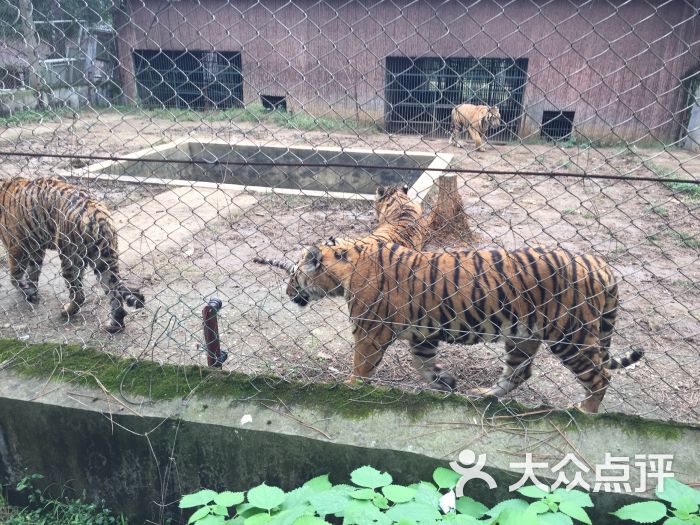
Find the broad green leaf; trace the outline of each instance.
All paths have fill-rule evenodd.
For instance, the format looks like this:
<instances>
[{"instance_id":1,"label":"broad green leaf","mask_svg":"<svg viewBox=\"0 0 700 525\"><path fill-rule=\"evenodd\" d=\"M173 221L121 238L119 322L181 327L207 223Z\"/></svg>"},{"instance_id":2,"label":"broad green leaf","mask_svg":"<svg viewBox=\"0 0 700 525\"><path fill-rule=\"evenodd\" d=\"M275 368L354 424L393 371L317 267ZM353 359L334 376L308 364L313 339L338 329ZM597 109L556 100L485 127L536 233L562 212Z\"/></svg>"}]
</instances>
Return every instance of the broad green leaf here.
<instances>
[{"instance_id":1,"label":"broad green leaf","mask_svg":"<svg viewBox=\"0 0 700 525\"><path fill-rule=\"evenodd\" d=\"M315 491L323 491L328 490L332 487L332 483L329 480L329 475L325 474L314 478L304 483L303 487L307 487Z\"/></svg>"},{"instance_id":2,"label":"broad green leaf","mask_svg":"<svg viewBox=\"0 0 700 525\"><path fill-rule=\"evenodd\" d=\"M684 521L690 522L691 518L691 514L685 511L676 509L673 509L672 512L674 516Z\"/></svg>"},{"instance_id":3,"label":"broad green leaf","mask_svg":"<svg viewBox=\"0 0 700 525\"><path fill-rule=\"evenodd\" d=\"M448 469L441 467L435 469L433 474L433 478L439 489L451 489L456 487L462 475L450 469Z\"/></svg>"},{"instance_id":4,"label":"broad green leaf","mask_svg":"<svg viewBox=\"0 0 700 525\"><path fill-rule=\"evenodd\" d=\"M395 524L398 525L416 525L416 522L413 520L409 518L402 518Z\"/></svg>"},{"instance_id":5,"label":"broad green leaf","mask_svg":"<svg viewBox=\"0 0 700 525\"><path fill-rule=\"evenodd\" d=\"M529 505L529 509L536 514L541 514L550 512L551 508L550 508L549 504L542 500L533 502Z\"/></svg>"},{"instance_id":6,"label":"broad green leaf","mask_svg":"<svg viewBox=\"0 0 700 525\"><path fill-rule=\"evenodd\" d=\"M226 518L221 515L213 515L211 514L197 521L197 525L224 525Z\"/></svg>"},{"instance_id":7,"label":"broad green leaf","mask_svg":"<svg viewBox=\"0 0 700 525\"><path fill-rule=\"evenodd\" d=\"M681 519L677 517L672 517L667 519L667 520L663 522L663 525L685 525L692 524L692 521L688 520Z\"/></svg>"},{"instance_id":8,"label":"broad green leaf","mask_svg":"<svg viewBox=\"0 0 700 525\"><path fill-rule=\"evenodd\" d=\"M585 510L581 507L569 501L563 501L559 506L559 510L565 514L571 517L588 525L592 525L591 521Z\"/></svg>"},{"instance_id":9,"label":"broad green leaf","mask_svg":"<svg viewBox=\"0 0 700 525\"><path fill-rule=\"evenodd\" d=\"M382 488L382 492L387 499L395 503L404 503L412 500L416 494L416 489L399 485L389 485Z\"/></svg>"},{"instance_id":10,"label":"broad green leaf","mask_svg":"<svg viewBox=\"0 0 700 525\"><path fill-rule=\"evenodd\" d=\"M525 511L529 505L527 501L520 499L510 499L502 501L486 512L486 515L493 517L499 516L502 511L506 509L513 509L518 510Z\"/></svg>"},{"instance_id":11,"label":"broad green leaf","mask_svg":"<svg viewBox=\"0 0 700 525\"><path fill-rule=\"evenodd\" d=\"M527 486L517 489L517 492L527 497L535 499L541 499L548 495L550 491L545 491L534 485L530 485L532 486Z\"/></svg>"},{"instance_id":12,"label":"broad green leaf","mask_svg":"<svg viewBox=\"0 0 700 525\"><path fill-rule=\"evenodd\" d=\"M213 501L217 505L226 507L230 507L242 503L245 499L244 492L236 492L226 491L216 495Z\"/></svg>"},{"instance_id":13,"label":"broad green leaf","mask_svg":"<svg viewBox=\"0 0 700 525\"><path fill-rule=\"evenodd\" d=\"M382 473L372 467L364 466L357 469L351 473L351 481L360 487L365 487L374 489L389 485L391 484L392 478L390 474L386 473Z\"/></svg>"},{"instance_id":14,"label":"broad green leaf","mask_svg":"<svg viewBox=\"0 0 700 525\"><path fill-rule=\"evenodd\" d=\"M699 507L698 503L691 498L687 495L683 495L676 499L672 504L675 510L681 511L687 514L692 514L697 512Z\"/></svg>"},{"instance_id":15,"label":"broad green leaf","mask_svg":"<svg viewBox=\"0 0 700 525\"><path fill-rule=\"evenodd\" d=\"M409 488L415 488L416 492L414 499L415 502L427 504L434 508L438 508L441 495L437 488L432 483L426 482L422 482L417 484L409 486Z\"/></svg>"},{"instance_id":16,"label":"broad green leaf","mask_svg":"<svg viewBox=\"0 0 700 525\"><path fill-rule=\"evenodd\" d=\"M456 508L459 513L477 518L479 518L488 512L489 509L483 504L467 496L464 496L457 499L456 504Z\"/></svg>"},{"instance_id":17,"label":"broad green leaf","mask_svg":"<svg viewBox=\"0 0 700 525\"><path fill-rule=\"evenodd\" d=\"M560 512L550 513L543 514L538 516L541 525L573 525L572 519L567 515Z\"/></svg>"},{"instance_id":18,"label":"broad green leaf","mask_svg":"<svg viewBox=\"0 0 700 525\"><path fill-rule=\"evenodd\" d=\"M585 492L573 489L569 490L561 488L557 488L549 497L552 501L559 502L567 501L575 504L581 507L585 508L594 506L589 494Z\"/></svg>"},{"instance_id":19,"label":"broad green leaf","mask_svg":"<svg viewBox=\"0 0 700 525\"><path fill-rule=\"evenodd\" d=\"M329 514L333 514L341 516L343 511L351 500L348 491L339 486L336 486L326 492L312 493L309 498L309 502L319 516L325 516ZM352 487L351 491L356 490Z\"/></svg>"},{"instance_id":20,"label":"broad green leaf","mask_svg":"<svg viewBox=\"0 0 700 525\"><path fill-rule=\"evenodd\" d=\"M300 516L297 520L293 522L293 525L330 525L329 523L321 518L313 516Z\"/></svg>"},{"instance_id":21,"label":"broad green leaf","mask_svg":"<svg viewBox=\"0 0 700 525\"><path fill-rule=\"evenodd\" d=\"M283 503L285 499L285 493L279 488L267 485L264 483L249 490L247 494L248 502L254 507L266 510L270 510L277 507Z\"/></svg>"},{"instance_id":22,"label":"broad green leaf","mask_svg":"<svg viewBox=\"0 0 700 525\"><path fill-rule=\"evenodd\" d=\"M483 523L474 517L466 514L456 514L452 513L444 516L442 521L451 525L471 525Z\"/></svg>"},{"instance_id":23,"label":"broad green leaf","mask_svg":"<svg viewBox=\"0 0 700 525\"><path fill-rule=\"evenodd\" d=\"M403 518L410 518L414 520L418 523L438 520L441 518L441 514L436 508L424 503L415 502L412 502L397 504L386 512L386 516L395 521L398 521Z\"/></svg>"},{"instance_id":24,"label":"broad green leaf","mask_svg":"<svg viewBox=\"0 0 700 525\"><path fill-rule=\"evenodd\" d=\"M188 524L194 523L211 513L212 507L207 505L198 510L189 517Z\"/></svg>"},{"instance_id":25,"label":"broad green leaf","mask_svg":"<svg viewBox=\"0 0 700 525\"><path fill-rule=\"evenodd\" d=\"M539 525L539 520L537 515L532 511L516 509L517 508L510 508L506 508L499 514L498 521L499 525Z\"/></svg>"},{"instance_id":26,"label":"broad green leaf","mask_svg":"<svg viewBox=\"0 0 700 525\"><path fill-rule=\"evenodd\" d=\"M635 503L628 505L622 507L612 514L620 519L634 521L640 523L654 523L660 520L666 516L667 510L663 503L656 501L647 501L645 502Z\"/></svg>"},{"instance_id":27,"label":"broad green leaf","mask_svg":"<svg viewBox=\"0 0 700 525\"><path fill-rule=\"evenodd\" d=\"M281 511L273 514L267 525L291 525L301 517L307 514L312 515L313 511L312 507L308 505L301 505L294 508Z\"/></svg>"},{"instance_id":28,"label":"broad green leaf","mask_svg":"<svg viewBox=\"0 0 700 525\"><path fill-rule=\"evenodd\" d=\"M377 493L372 489L367 488L363 489L355 490L348 495L353 499L364 500L372 500Z\"/></svg>"},{"instance_id":29,"label":"broad green leaf","mask_svg":"<svg viewBox=\"0 0 700 525\"><path fill-rule=\"evenodd\" d=\"M257 508L249 503L243 503L235 507L236 509L237 515L241 516L246 518L261 511Z\"/></svg>"},{"instance_id":30,"label":"broad green leaf","mask_svg":"<svg viewBox=\"0 0 700 525\"><path fill-rule=\"evenodd\" d=\"M673 478L668 478L664 480L664 490L662 491L656 490L656 495L659 499L670 502L674 508L678 508L674 503L684 497L688 498L696 503L700 505L700 491L694 489L680 482Z\"/></svg>"},{"instance_id":31,"label":"broad green leaf","mask_svg":"<svg viewBox=\"0 0 700 525\"><path fill-rule=\"evenodd\" d=\"M382 510L385 510L389 508L389 502L387 498L382 495L377 493L372 500L372 503L378 508Z\"/></svg>"},{"instance_id":32,"label":"broad green leaf","mask_svg":"<svg viewBox=\"0 0 700 525\"><path fill-rule=\"evenodd\" d=\"M228 517L228 508L224 506L216 504L216 505L211 506L211 513L216 515Z\"/></svg>"},{"instance_id":33,"label":"broad green leaf","mask_svg":"<svg viewBox=\"0 0 700 525\"><path fill-rule=\"evenodd\" d=\"M250 517L245 519L244 525L262 525L270 521L273 518L266 512L260 512L255 514Z\"/></svg>"},{"instance_id":34,"label":"broad green leaf","mask_svg":"<svg viewBox=\"0 0 700 525\"><path fill-rule=\"evenodd\" d=\"M223 521L225 525L244 525L245 520L242 516L237 516L237 517Z\"/></svg>"},{"instance_id":35,"label":"broad green leaf","mask_svg":"<svg viewBox=\"0 0 700 525\"><path fill-rule=\"evenodd\" d=\"M204 489L196 493L183 496L179 504L179 508L190 508L205 505L213 501L216 496L217 496L217 492L208 489Z\"/></svg>"},{"instance_id":36,"label":"broad green leaf","mask_svg":"<svg viewBox=\"0 0 700 525\"><path fill-rule=\"evenodd\" d=\"M371 503L367 501L353 500L347 506L344 512L344 525L367 525L376 522L389 525L391 522L380 510Z\"/></svg>"},{"instance_id":37,"label":"broad green leaf","mask_svg":"<svg viewBox=\"0 0 700 525\"><path fill-rule=\"evenodd\" d=\"M284 501L280 509L285 510L308 504L310 496L317 492L311 488L304 485L287 493Z\"/></svg>"}]
</instances>

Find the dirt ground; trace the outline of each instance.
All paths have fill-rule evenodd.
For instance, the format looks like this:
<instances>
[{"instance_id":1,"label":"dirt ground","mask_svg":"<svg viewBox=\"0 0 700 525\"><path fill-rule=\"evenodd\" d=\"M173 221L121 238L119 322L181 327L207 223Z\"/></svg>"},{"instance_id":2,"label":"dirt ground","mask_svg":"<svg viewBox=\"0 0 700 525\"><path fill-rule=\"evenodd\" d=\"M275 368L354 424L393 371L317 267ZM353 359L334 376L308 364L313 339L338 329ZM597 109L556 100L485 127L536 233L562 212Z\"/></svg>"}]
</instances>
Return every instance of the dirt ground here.
<instances>
[{"instance_id":1,"label":"dirt ground","mask_svg":"<svg viewBox=\"0 0 700 525\"><path fill-rule=\"evenodd\" d=\"M373 133L368 134L305 132L251 124L183 122L114 113L63 121L52 121L0 129L0 149L6 151L82 155L124 154L180 138L232 140L242 138L265 142L445 152L455 153L454 168L485 168L508 172L500 175L461 174L460 191L477 240L470 247L562 246L578 252L596 252L606 257L621 277L622 308L613 342L613 354L619 355L638 345L646 348L646 360L615 374L602 409L684 421L700 421L700 201L657 182L567 178L515 174L524 171L559 171L635 177L659 174L681 178L700 175L700 160L686 150L580 146L566 148L548 144L495 145L476 155L448 145L447 140ZM135 355L172 364L203 364L201 310L206 299L215 296L225 301L220 320L222 346L230 352L225 369L311 381L341 381L349 374L352 354L346 308L340 300L324 299L303 310L287 300L283 274L251 263L255 255L296 258L301 245L316 242L331 235L362 236L376 224L371 203L293 196L225 193L212 205L213 196L194 189L177 192L161 186L80 180L118 214L124 229L133 226L122 262L124 277L143 288L149 303L145 309L128 315L126 332L112 337L99 328L107 316L107 301L89 276L86 282L94 289L82 315L66 324L58 314L67 295L54 253L46 260L40 284L42 301L36 308L23 301L9 283L5 253L0 260L0 336L36 341L80 342L117 354ZM569 372L543 348L536 361L533 377L511 395L524 403L568 407L581 399L582 392ZM491 384L499 374L502 344L472 346L443 345L442 359L460 380L459 391ZM375 381L413 390L422 386L411 366L406 345L400 342L390 348ZM49 175L53 169L71 170L81 163L68 159L18 157L3 158L0 177ZM467 244L455 238L431 244L432 249L459 248ZM174 195L185 208L168 205Z\"/></svg>"}]
</instances>

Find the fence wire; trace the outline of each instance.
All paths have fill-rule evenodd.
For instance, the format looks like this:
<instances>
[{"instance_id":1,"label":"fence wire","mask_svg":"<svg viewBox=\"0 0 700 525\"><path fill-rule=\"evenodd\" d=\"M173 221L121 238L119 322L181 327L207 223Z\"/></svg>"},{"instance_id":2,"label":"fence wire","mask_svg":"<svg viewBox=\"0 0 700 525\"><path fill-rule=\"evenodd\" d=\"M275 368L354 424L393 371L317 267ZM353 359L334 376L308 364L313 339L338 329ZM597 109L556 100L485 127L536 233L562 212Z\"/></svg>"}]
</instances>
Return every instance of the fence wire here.
<instances>
[{"instance_id":1,"label":"fence wire","mask_svg":"<svg viewBox=\"0 0 700 525\"><path fill-rule=\"evenodd\" d=\"M4 245L0 279L0 336L30 343L72 343L165 366L208 365L202 309L216 297L220 347L229 354L222 370L304 383L337 382L368 372L377 357L353 340L353 326L368 321L399 336L413 332L414 353L403 339L390 345L369 384L416 390L448 386L461 395L530 377L504 396L529 405L568 409L602 387L596 383L583 392L568 367L587 377L605 365L597 326L606 324L595 285L568 272L589 264L543 255L534 266L516 268L509 277L499 269L498 249L564 250L605 260L616 276L620 301L609 354L615 359L643 347L644 358L613 374L600 409L693 423L700 419L700 177L700 26L697 3L687 1L415 2L232 2L140 0L6 0L0 6L0 176L3 182L1 229ZM286 271L254 263L257 257L299 263L303 245L333 251L348 238L370 246L387 222L408 234L389 240L445 256L439 266L410 252L362 286L345 284L347 298L375 293L361 316L350 316L345 297L322 297L299 309ZM377 188L408 186L399 223L374 211ZM454 277L454 252L467 270L483 257L487 262L466 281ZM561 263L552 295L539 294L552 261ZM517 349L506 353L501 342L482 342L499 330ZM58 176L70 186L45 187L35 180ZM521 350L536 339L550 343L537 354ZM431 293L438 297L441 316L428 314ZM530 309L542 311L543 326L529 324ZM391 304L380 302L396 273ZM402 308L410 313L401 322L387 312ZM558 331L547 330L568 314L570 323ZM496 309L477 308L479 292ZM353 275L366 279L367 266L356 265ZM448 340L439 345L436 369L433 346L440 335ZM110 235L118 235L118 251L110 250ZM439 280L445 290L424 290ZM23 188L16 177L36 181ZM353 367L353 350L363 359ZM312 271L301 262L294 271Z\"/></svg>"}]
</instances>

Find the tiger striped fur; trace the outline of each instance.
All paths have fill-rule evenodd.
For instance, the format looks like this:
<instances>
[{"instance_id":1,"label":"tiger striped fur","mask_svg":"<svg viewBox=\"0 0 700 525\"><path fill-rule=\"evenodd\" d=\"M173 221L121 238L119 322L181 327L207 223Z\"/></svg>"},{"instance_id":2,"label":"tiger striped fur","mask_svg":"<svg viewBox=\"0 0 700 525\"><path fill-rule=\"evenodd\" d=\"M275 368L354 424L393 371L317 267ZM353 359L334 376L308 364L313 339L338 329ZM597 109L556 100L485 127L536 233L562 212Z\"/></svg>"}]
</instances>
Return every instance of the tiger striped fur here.
<instances>
[{"instance_id":1,"label":"tiger striped fur","mask_svg":"<svg viewBox=\"0 0 700 525\"><path fill-rule=\"evenodd\" d=\"M547 343L550 349L575 375L586 391L586 397L579 407L587 412L597 412L610 380L610 370L628 366L642 358L643 350L634 350L618 361L608 354L618 306L618 291L615 276L604 260L594 255L574 255L563 249L545 250L537 248L480 250L460 253L420 253L396 244L376 243L331 238L325 245L305 247L299 263L287 268L291 274L286 295L302 306L326 296L344 296L348 304L354 339L354 361L351 381L372 376L387 347L398 338L410 341L414 365L429 382L439 388L451 390L457 382L435 359L439 341L469 344L505 339L506 356L504 368L498 382L489 388L472 390L469 394L504 396L530 377L532 363L541 343Z\"/></svg>"},{"instance_id":2,"label":"tiger striped fur","mask_svg":"<svg viewBox=\"0 0 700 525\"><path fill-rule=\"evenodd\" d=\"M379 223L378 227L370 234L374 239L386 242L394 242L404 246L418 250L422 250L425 243L426 221L423 216L422 206L410 198L408 194L408 186L397 186L386 187L379 186L376 192L374 204Z\"/></svg>"},{"instance_id":3,"label":"tiger striped fur","mask_svg":"<svg viewBox=\"0 0 700 525\"><path fill-rule=\"evenodd\" d=\"M105 329L111 334L123 329L126 314L123 303L136 308L144 307L145 298L139 291L127 288L120 278L118 267L117 232L109 211L103 203L95 199L85 190L56 178L39 178L32 180L18 177L0 183L0 235L8 252L9 268L12 283L32 303L39 303L38 282L46 250L51 249L59 251L61 270L69 290L69 302L63 306L63 315L74 316L80 309L85 300L82 279L85 268L91 266L110 300L111 318Z\"/></svg>"}]
</instances>

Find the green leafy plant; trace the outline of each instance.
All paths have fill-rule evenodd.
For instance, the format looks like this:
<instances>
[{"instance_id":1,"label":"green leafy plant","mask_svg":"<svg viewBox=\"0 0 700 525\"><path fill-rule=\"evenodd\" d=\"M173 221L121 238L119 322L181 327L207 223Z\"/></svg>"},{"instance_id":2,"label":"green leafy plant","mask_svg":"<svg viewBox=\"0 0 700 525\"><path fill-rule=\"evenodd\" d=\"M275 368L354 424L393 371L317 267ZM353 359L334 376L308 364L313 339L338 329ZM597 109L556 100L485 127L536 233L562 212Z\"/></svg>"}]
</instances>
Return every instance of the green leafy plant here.
<instances>
[{"instance_id":1,"label":"green leafy plant","mask_svg":"<svg viewBox=\"0 0 700 525\"><path fill-rule=\"evenodd\" d=\"M665 479L663 491L656 490L657 498L667 503L668 506L660 501L647 501L623 506L612 514L620 519L633 521L639 523L656 523L662 520L664 525L700 525L700 492L672 478Z\"/></svg>"},{"instance_id":2,"label":"green leafy plant","mask_svg":"<svg viewBox=\"0 0 700 525\"><path fill-rule=\"evenodd\" d=\"M33 474L22 478L15 488L26 495L29 506L21 508L8 506L4 498L0 497L0 522L4 525L126 525L126 519L122 516L116 516L106 508L102 502L94 503L88 502L83 499L57 498L49 498L40 490L36 487L35 483L44 477L38 474Z\"/></svg>"}]
</instances>

